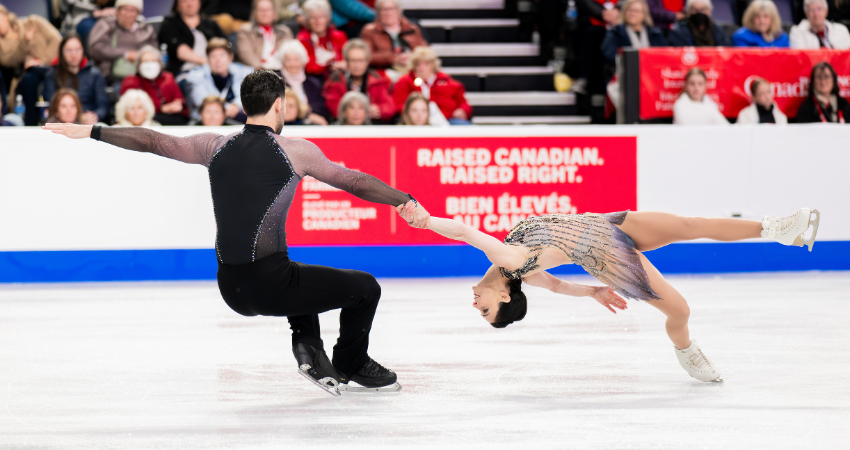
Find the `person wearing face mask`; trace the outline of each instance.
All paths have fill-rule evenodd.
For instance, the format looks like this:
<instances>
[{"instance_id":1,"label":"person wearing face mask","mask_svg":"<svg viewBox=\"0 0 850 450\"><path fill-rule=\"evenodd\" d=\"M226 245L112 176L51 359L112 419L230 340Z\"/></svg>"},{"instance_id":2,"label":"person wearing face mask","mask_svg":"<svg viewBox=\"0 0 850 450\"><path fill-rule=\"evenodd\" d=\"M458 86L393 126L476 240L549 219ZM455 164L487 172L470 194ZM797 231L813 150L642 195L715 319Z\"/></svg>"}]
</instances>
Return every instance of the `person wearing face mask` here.
<instances>
[{"instance_id":1,"label":"person wearing face mask","mask_svg":"<svg viewBox=\"0 0 850 450\"><path fill-rule=\"evenodd\" d=\"M193 70L185 76L191 93L189 98L193 118L199 118L198 109L204 98L210 95L218 95L225 103L225 112L228 118L244 123L246 118L242 110L242 104L239 87L247 75L253 72L252 68L233 62L233 53L230 43L222 38L213 38L207 46L207 55L209 63Z\"/></svg>"},{"instance_id":2,"label":"person wearing face mask","mask_svg":"<svg viewBox=\"0 0 850 450\"><path fill-rule=\"evenodd\" d=\"M818 49L822 48L840 50L850 49L850 33L845 25L827 20L829 8L825 0L804 0L804 8L806 19L802 20L799 24L792 27L789 34L790 38L790 47L796 49ZM845 0L846 5L850 5L850 0Z\"/></svg>"},{"instance_id":3,"label":"person wearing face mask","mask_svg":"<svg viewBox=\"0 0 850 450\"><path fill-rule=\"evenodd\" d=\"M730 42L723 30L712 21L711 17L713 10L712 0L687 0L685 6L686 18L676 23L668 36L668 44L675 47L729 46Z\"/></svg>"},{"instance_id":4,"label":"person wearing face mask","mask_svg":"<svg viewBox=\"0 0 850 450\"><path fill-rule=\"evenodd\" d=\"M143 0L117 0L115 5L116 9L116 15L102 18L96 24L89 35L88 48L89 54L103 74L108 80L111 76L118 80L135 73L140 49L146 45L157 46L157 38L156 33L152 26L139 20L143 7Z\"/></svg>"},{"instance_id":5,"label":"person wearing face mask","mask_svg":"<svg viewBox=\"0 0 850 450\"><path fill-rule=\"evenodd\" d=\"M754 0L747 8L743 17L743 26L732 35L732 45L742 47L766 47L789 48L789 43L788 35L782 30L780 17L775 4L770 0Z\"/></svg>"},{"instance_id":6,"label":"person wearing face mask","mask_svg":"<svg viewBox=\"0 0 850 450\"><path fill-rule=\"evenodd\" d=\"M766 123L783 125L787 124L787 118L783 112L775 104L770 83L766 80L762 78L757 78L750 84L750 90L752 98L752 104L741 110L737 118L736 124L741 125Z\"/></svg>"},{"instance_id":7,"label":"person wearing face mask","mask_svg":"<svg viewBox=\"0 0 850 450\"><path fill-rule=\"evenodd\" d=\"M796 118L796 123L839 123L844 124L850 122L850 102L840 96L838 79L833 67L828 62L821 62L814 66L811 72L808 95L798 108Z\"/></svg>"},{"instance_id":8,"label":"person wearing face mask","mask_svg":"<svg viewBox=\"0 0 850 450\"><path fill-rule=\"evenodd\" d=\"M341 99L347 92L354 91L368 95L370 101L369 116L375 123L388 124L396 114L397 110L393 99L390 93L390 80L374 71L369 69L369 47L363 40L354 39L347 42L343 48L343 52L348 69L347 72L337 71L333 73L325 84L322 93L328 108L335 116Z\"/></svg>"},{"instance_id":9,"label":"person wearing face mask","mask_svg":"<svg viewBox=\"0 0 850 450\"><path fill-rule=\"evenodd\" d=\"M704 71L699 68L692 68L685 77L685 85L682 93L673 105L673 123L681 125L729 125L729 123L721 113L717 105L706 93L707 76Z\"/></svg>"},{"instance_id":10,"label":"person wearing face mask","mask_svg":"<svg viewBox=\"0 0 850 450\"><path fill-rule=\"evenodd\" d=\"M116 125L121 126L142 127L159 126L160 124L153 120L155 111L153 103L148 95L144 92L140 90L130 90L123 94L115 106L116 116Z\"/></svg>"},{"instance_id":11,"label":"person wearing face mask","mask_svg":"<svg viewBox=\"0 0 850 450\"><path fill-rule=\"evenodd\" d=\"M178 85L170 72L163 70L162 56L159 50L151 46L146 46L138 51L137 66L137 74L126 77L122 82L120 90L121 95L132 89L139 89L148 94L155 107L155 120L163 125L186 125L189 120L189 108Z\"/></svg>"}]
</instances>

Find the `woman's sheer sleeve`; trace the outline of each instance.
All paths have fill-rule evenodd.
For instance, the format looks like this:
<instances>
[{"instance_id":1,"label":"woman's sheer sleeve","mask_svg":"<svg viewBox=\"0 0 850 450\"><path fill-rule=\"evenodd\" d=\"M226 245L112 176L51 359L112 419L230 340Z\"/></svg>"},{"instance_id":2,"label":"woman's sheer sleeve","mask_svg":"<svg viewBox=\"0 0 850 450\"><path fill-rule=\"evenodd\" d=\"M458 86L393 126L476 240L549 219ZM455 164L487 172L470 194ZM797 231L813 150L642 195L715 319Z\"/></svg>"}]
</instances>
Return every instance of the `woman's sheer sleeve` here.
<instances>
[{"instance_id":1,"label":"woman's sheer sleeve","mask_svg":"<svg viewBox=\"0 0 850 450\"><path fill-rule=\"evenodd\" d=\"M296 173L302 177L308 175L332 186L350 193L360 198L371 202L396 206L404 204L413 198L410 195L397 190L371 175L346 168L327 159L316 145L308 141L300 139L284 139L281 145L285 150Z\"/></svg>"},{"instance_id":2,"label":"woman's sheer sleeve","mask_svg":"<svg viewBox=\"0 0 850 450\"><path fill-rule=\"evenodd\" d=\"M96 126L92 128L91 138L129 150L152 153L186 163L208 165L216 149L222 144L224 137L213 133L204 133L183 137L178 137L139 127L102 127Z\"/></svg>"}]
</instances>

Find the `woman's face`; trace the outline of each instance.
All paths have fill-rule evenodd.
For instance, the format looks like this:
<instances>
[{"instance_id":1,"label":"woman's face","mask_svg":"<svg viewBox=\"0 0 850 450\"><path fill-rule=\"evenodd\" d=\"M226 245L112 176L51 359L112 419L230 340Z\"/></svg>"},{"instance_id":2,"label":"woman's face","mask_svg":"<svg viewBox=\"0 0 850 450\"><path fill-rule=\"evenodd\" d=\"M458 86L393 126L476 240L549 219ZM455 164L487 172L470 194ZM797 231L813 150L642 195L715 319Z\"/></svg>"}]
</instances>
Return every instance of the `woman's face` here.
<instances>
[{"instance_id":1,"label":"woman's face","mask_svg":"<svg viewBox=\"0 0 850 450\"><path fill-rule=\"evenodd\" d=\"M429 106L425 101L420 99L411 103L408 112L408 116L413 125L428 125L429 113Z\"/></svg>"},{"instance_id":2,"label":"woman's face","mask_svg":"<svg viewBox=\"0 0 850 450\"><path fill-rule=\"evenodd\" d=\"M767 83L760 83L756 90L753 94L753 98L755 102L765 108L769 108L773 103L774 99L772 93L771 86Z\"/></svg>"},{"instance_id":3,"label":"woman's face","mask_svg":"<svg viewBox=\"0 0 850 450\"><path fill-rule=\"evenodd\" d=\"M383 3L378 11L381 24L386 27L393 27L399 24L401 15L399 7L395 0L382 2Z\"/></svg>"},{"instance_id":4,"label":"woman's face","mask_svg":"<svg viewBox=\"0 0 850 450\"><path fill-rule=\"evenodd\" d=\"M285 122L292 122L298 120L298 102L292 95L286 96L284 104L285 108L285 114L284 116Z\"/></svg>"},{"instance_id":5,"label":"woman's face","mask_svg":"<svg viewBox=\"0 0 850 450\"><path fill-rule=\"evenodd\" d=\"M204 126L220 126L224 124L225 120L225 113L223 107L218 103L209 103L201 112L201 121Z\"/></svg>"},{"instance_id":6,"label":"woman's face","mask_svg":"<svg viewBox=\"0 0 850 450\"><path fill-rule=\"evenodd\" d=\"M344 112L346 119L346 125L364 125L366 120L367 114L366 110L363 104L355 101L350 103L347 107Z\"/></svg>"},{"instance_id":7,"label":"woman's face","mask_svg":"<svg viewBox=\"0 0 850 450\"><path fill-rule=\"evenodd\" d=\"M65 44L62 50L64 59L69 67L79 68L82 62L84 56L82 44L78 39L70 39Z\"/></svg>"},{"instance_id":8,"label":"woman's face","mask_svg":"<svg viewBox=\"0 0 850 450\"><path fill-rule=\"evenodd\" d=\"M125 114L125 118L134 126L140 126L144 124L147 118L147 112L141 99L137 99Z\"/></svg>"},{"instance_id":9,"label":"woman's face","mask_svg":"<svg viewBox=\"0 0 850 450\"><path fill-rule=\"evenodd\" d=\"M754 17L754 27L759 33L764 35L768 33L771 27L772 21L771 17L765 10L759 10Z\"/></svg>"},{"instance_id":10,"label":"woman's face","mask_svg":"<svg viewBox=\"0 0 850 450\"><path fill-rule=\"evenodd\" d=\"M315 10L310 14L310 18L308 24L310 31L320 36L324 36L327 30L329 18L325 11L319 10Z\"/></svg>"},{"instance_id":11,"label":"woman's face","mask_svg":"<svg viewBox=\"0 0 850 450\"><path fill-rule=\"evenodd\" d=\"M125 6L118 7L116 14L116 19L118 24L123 28L127 30L130 30L136 22L140 12L136 7L132 6Z\"/></svg>"},{"instance_id":12,"label":"woman's face","mask_svg":"<svg viewBox=\"0 0 850 450\"><path fill-rule=\"evenodd\" d=\"M477 309L482 317L489 323L494 323L501 302L510 302L509 290L507 286L503 286L501 290L479 284L472 287L474 296L473 299L473 307Z\"/></svg>"},{"instance_id":13,"label":"woman's face","mask_svg":"<svg viewBox=\"0 0 850 450\"><path fill-rule=\"evenodd\" d=\"M831 95L834 87L834 83L833 78L831 71L827 68L823 68L815 72L814 79L814 88L817 93L824 96Z\"/></svg>"},{"instance_id":14,"label":"woman's face","mask_svg":"<svg viewBox=\"0 0 850 450\"><path fill-rule=\"evenodd\" d=\"M633 27L641 27L645 19L645 13L642 2L632 2L626 10L624 16L624 21L626 25Z\"/></svg>"},{"instance_id":15,"label":"woman's face","mask_svg":"<svg viewBox=\"0 0 850 450\"><path fill-rule=\"evenodd\" d=\"M230 65L233 60L233 56L226 50L222 48L218 48L211 51L208 56L211 73L222 76L226 76L228 74Z\"/></svg>"},{"instance_id":16,"label":"woman's face","mask_svg":"<svg viewBox=\"0 0 850 450\"><path fill-rule=\"evenodd\" d=\"M258 2L256 6L255 17L256 22L260 25L270 26L274 23L275 17L275 13L273 3L269 0L264 0Z\"/></svg>"},{"instance_id":17,"label":"woman's face","mask_svg":"<svg viewBox=\"0 0 850 450\"><path fill-rule=\"evenodd\" d=\"M414 74L419 78L426 80L430 79L435 73L435 64L431 61L426 61L422 59L418 60L414 69Z\"/></svg>"},{"instance_id":18,"label":"woman's face","mask_svg":"<svg viewBox=\"0 0 850 450\"><path fill-rule=\"evenodd\" d=\"M290 52L283 56L283 66L286 71L291 74L297 74L301 73L304 69L305 65L302 59L299 55L294 52Z\"/></svg>"},{"instance_id":19,"label":"woman's face","mask_svg":"<svg viewBox=\"0 0 850 450\"><path fill-rule=\"evenodd\" d=\"M5 14L0 13L0 37L5 37L11 28L8 16Z\"/></svg>"},{"instance_id":20,"label":"woman's face","mask_svg":"<svg viewBox=\"0 0 850 450\"><path fill-rule=\"evenodd\" d=\"M809 21L812 28L819 30L823 28L827 15L827 8L823 4L817 3L811 3L805 12L806 16Z\"/></svg>"},{"instance_id":21,"label":"woman's face","mask_svg":"<svg viewBox=\"0 0 850 450\"><path fill-rule=\"evenodd\" d=\"M57 118L61 123L75 123L79 114L76 102L71 95L65 95L60 101L58 105Z\"/></svg>"},{"instance_id":22,"label":"woman's face","mask_svg":"<svg viewBox=\"0 0 850 450\"><path fill-rule=\"evenodd\" d=\"M689 77L686 83L686 91L689 97L692 101L701 102L706 92L706 80L702 75L696 74Z\"/></svg>"},{"instance_id":23,"label":"woman's face","mask_svg":"<svg viewBox=\"0 0 850 450\"><path fill-rule=\"evenodd\" d=\"M199 14L201 4L200 0L178 0L177 11L182 16L193 17Z\"/></svg>"},{"instance_id":24,"label":"woman's face","mask_svg":"<svg viewBox=\"0 0 850 450\"><path fill-rule=\"evenodd\" d=\"M363 49L357 48L353 48L348 51L346 60L350 74L355 77L363 77L367 71L369 66L369 62L366 57L366 53Z\"/></svg>"}]
</instances>

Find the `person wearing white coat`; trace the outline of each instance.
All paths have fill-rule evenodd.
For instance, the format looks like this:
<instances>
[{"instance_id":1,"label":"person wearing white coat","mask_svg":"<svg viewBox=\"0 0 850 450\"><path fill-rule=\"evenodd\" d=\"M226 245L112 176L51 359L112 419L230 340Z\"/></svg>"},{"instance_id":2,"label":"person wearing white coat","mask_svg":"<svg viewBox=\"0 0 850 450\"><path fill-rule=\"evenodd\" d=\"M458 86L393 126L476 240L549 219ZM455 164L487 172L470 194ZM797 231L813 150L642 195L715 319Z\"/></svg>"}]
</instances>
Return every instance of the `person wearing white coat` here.
<instances>
[{"instance_id":1,"label":"person wearing white coat","mask_svg":"<svg viewBox=\"0 0 850 450\"><path fill-rule=\"evenodd\" d=\"M806 18L797 25L792 27L789 34L790 45L791 49L817 49L824 48L840 50L850 49L850 32L845 25L827 21L828 7L825 0L804 0L804 9Z\"/></svg>"},{"instance_id":2,"label":"person wearing white coat","mask_svg":"<svg viewBox=\"0 0 850 450\"><path fill-rule=\"evenodd\" d=\"M783 125L787 124L787 117L778 107L774 102L774 100L769 82L762 78L757 78L750 84L750 90L752 94L752 103L747 107L741 110L737 118L736 124L740 125L757 124L765 123L772 124Z\"/></svg>"},{"instance_id":3,"label":"person wearing white coat","mask_svg":"<svg viewBox=\"0 0 850 450\"><path fill-rule=\"evenodd\" d=\"M729 125L728 121L720 112L717 104L706 95L706 75L700 68L693 68L686 74L684 91L674 104L673 109L673 123L679 125Z\"/></svg>"}]
</instances>

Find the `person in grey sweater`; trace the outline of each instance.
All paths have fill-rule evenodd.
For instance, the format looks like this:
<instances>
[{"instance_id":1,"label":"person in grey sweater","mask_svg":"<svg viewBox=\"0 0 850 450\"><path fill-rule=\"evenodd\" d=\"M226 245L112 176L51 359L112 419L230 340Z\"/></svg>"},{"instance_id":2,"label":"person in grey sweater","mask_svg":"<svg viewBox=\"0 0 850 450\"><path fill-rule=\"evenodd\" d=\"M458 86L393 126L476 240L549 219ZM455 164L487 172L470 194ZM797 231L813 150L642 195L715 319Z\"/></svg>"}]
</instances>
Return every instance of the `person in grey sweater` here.
<instances>
[{"instance_id":1,"label":"person in grey sweater","mask_svg":"<svg viewBox=\"0 0 850 450\"><path fill-rule=\"evenodd\" d=\"M133 73L139 50L146 45L157 46L157 35L152 26L139 20L140 14L143 10L143 0L116 0L116 6L117 12L115 16L100 18L89 35L88 46L89 54L105 77L112 77L119 80Z\"/></svg>"}]
</instances>

